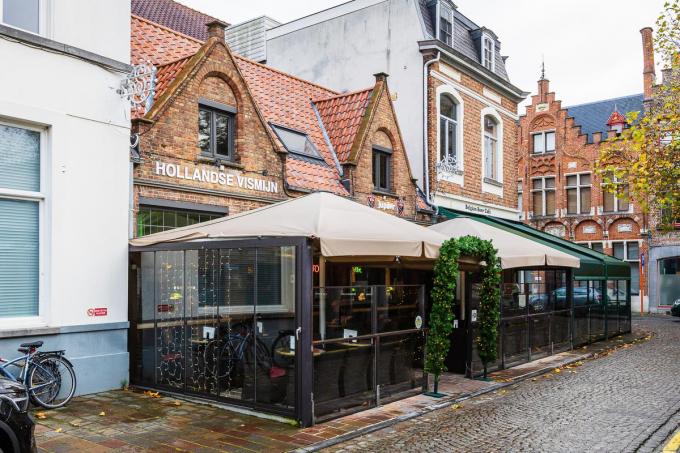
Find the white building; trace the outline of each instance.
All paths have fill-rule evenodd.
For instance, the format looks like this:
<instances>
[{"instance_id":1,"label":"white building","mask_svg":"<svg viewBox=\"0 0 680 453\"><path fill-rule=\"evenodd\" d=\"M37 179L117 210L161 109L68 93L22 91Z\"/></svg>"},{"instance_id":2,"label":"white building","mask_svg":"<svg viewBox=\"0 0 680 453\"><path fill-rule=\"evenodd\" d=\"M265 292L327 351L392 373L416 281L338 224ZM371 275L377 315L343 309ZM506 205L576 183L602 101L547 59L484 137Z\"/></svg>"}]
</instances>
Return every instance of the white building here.
<instances>
[{"instance_id":1,"label":"white building","mask_svg":"<svg viewBox=\"0 0 680 453\"><path fill-rule=\"evenodd\" d=\"M119 387L128 375L127 332L127 262L130 124L129 105L116 91L129 70L130 2L111 0L0 0L0 165L0 357L14 357L19 344L26 341L44 340L44 350L65 349L76 370L79 394Z\"/></svg>"}]
</instances>

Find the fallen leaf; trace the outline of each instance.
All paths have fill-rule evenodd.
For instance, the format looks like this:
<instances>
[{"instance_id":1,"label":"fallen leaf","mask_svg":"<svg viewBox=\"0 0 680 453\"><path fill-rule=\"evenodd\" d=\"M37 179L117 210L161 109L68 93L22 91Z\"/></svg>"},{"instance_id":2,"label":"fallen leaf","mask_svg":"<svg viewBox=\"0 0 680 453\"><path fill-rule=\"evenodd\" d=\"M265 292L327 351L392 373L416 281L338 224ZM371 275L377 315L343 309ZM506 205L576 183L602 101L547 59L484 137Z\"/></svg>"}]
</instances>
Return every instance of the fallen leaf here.
<instances>
[{"instance_id":1,"label":"fallen leaf","mask_svg":"<svg viewBox=\"0 0 680 453\"><path fill-rule=\"evenodd\" d=\"M71 426L75 427L79 427L80 425L80 424L74 421L73 421L69 423Z\"/></svg>"},{"instance_id":2,"label":"fallen leaf","mask_svg":"<svg viewBox=\"0 0 680 453\"><path fill-rule=\"evenodd\" d=\"M160 398L160 396L159 392L155 392L148 390L144 392L144 394L152 398Z\"/></svg>"},{"instance_id":3,"label":"fallen leaf","mask_svg":"<svg viewBox=\"0 0 680 453\"><path fill-rule=\"evenodd\" d=\"M179 401L174 401L173 405L174 404L176 406L181 406L181 402Z\"/></svg>"},{"instance_id":4,"label":"fallen leaf","mask_svg":"<svg viewBox=\"0 0 680 453\"><path fill-rule=\"evenodd\" d=\"M46 419L47 417L45 412L38 412L35 414L36 418L41 419Z\"/></svg>"},{"instance_id":5,"label":"fallen leaf","mask_svg":"<svg viewBox=\"0 0 680 453\"><path fill-rule=\"evenodd\" d=\"M57 433L61 433L63 430L62 428L58 428L54 431Z\"/></svg>"},{"instance_id":6,"label":"fallen leaf","mask_svg":"<svg viewBox=\"0 0 680 453\"><path fill-rule=\"evenodd\" d=\"M107 414L103 411L98 414L100 416L104 416Z\"/></svg>"},{"instance_id":7,"label":"fallen leaf","mask_svg":"<svg viewBox=\"0 0 680 453\"><path fill-rule=\"evenodd\" d=\"M559 368L555 368L554 371L556 373L561 373L561 369Z\"/></svg>"},{"instance_id":8,"label":"fallen leaf","mask_svg":"<svg viewBox=\"0 0 680 453\"><path fill-rule=\"evenodd\" d=\"M452 405L451 408L453 410L458 410L462 408L464 406L461 404L457 404L459 403Z\"/></svg>"},{"instance_id":9,"label":"fallen leaf","mask_svg":"<svg viewBox=\"0 0 680 453\"><path fill-rule=\"evenodd\" d=\"M533 378L530 380L534 381L537 381L537 378Z\"/></svg>"}]
</instances>

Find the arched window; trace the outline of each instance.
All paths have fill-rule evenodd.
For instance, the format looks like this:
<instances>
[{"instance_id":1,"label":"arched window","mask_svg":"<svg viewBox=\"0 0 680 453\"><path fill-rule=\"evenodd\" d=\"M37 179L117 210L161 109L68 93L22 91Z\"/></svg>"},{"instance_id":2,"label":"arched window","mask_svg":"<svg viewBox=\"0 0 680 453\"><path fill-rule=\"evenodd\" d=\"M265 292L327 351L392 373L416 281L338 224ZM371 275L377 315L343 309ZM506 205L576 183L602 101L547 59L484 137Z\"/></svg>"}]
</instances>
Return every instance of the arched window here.
<instances>
[{"instance_id":1,"label":"arched window","mask_svg":"<svg viewBox=\"0 0 680 453\"><path fill-rule=\"evenodd\" d=\"M440 97L440 109L439 113L440 121L440 160L444 160L448 158L453 159L456 163L458 160L457 144L458 126L458 105L450 95L442 94Z\"/></svg>"},{"instance_id":2,"label":"arched window","mask_svg":"<svg viewBox=\"0 0 680 453\"><path fill-rule=\"evenodd\" d=\"M498 123L495 118L490 115L486 115L484 118L484 150L485 178L487 178L495 181L499 181L499 167L498 144Z\"/></svg>"}]
</instances>

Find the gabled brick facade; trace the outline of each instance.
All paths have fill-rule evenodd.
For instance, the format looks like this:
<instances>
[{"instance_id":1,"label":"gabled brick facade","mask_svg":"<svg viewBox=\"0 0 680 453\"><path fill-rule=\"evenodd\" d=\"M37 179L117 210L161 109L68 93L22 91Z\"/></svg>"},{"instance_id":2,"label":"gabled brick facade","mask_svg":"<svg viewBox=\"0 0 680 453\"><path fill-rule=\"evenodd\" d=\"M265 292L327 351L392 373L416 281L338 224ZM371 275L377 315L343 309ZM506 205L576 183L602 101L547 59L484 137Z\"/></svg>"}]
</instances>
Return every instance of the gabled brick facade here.
<instances>
[{"instance_id":1,"label":"gabled brick facade","mask_svg":"<svg viewBox=\"0 0 680 453\"><path fill-rule=\"evenodd\" d=\"M614 256L614 247L623 242L637 244L640 253L634 256L632 247L630 261L637 268L641 254L647 255L647 219L638 204L631 201L627 210L605 211L602 181L595 173L594 164L599 155L600 143L608 138L598 131L589 136L583 133L576 119L569 116L569 107L563 107L554 92L550 92L548 79L540 79L538 83L537 93L533 95L524 115L520 117L517 136L519 153L517 166L519 170L515 186L523 188L517 201L521 200L521 218L533 227L594 248L601 246L604 253ZM543 197L542 192L534 189L534 180L545 178L554 178L555 213L534 212L534 196ZM577 213L570 213L568 207L568 176L584 175L591 180L582 186L589 192L577 207ZM554 150L534 153L532 134L555 133ZM640 276L640 287L646 295L644 270ZM603 132L608 128L606 118L601 125ZM591 204L589 209L582 209L587 203ZM607 134L612 136L616 132L611 130Z\"/></svg>"}]
</instances>

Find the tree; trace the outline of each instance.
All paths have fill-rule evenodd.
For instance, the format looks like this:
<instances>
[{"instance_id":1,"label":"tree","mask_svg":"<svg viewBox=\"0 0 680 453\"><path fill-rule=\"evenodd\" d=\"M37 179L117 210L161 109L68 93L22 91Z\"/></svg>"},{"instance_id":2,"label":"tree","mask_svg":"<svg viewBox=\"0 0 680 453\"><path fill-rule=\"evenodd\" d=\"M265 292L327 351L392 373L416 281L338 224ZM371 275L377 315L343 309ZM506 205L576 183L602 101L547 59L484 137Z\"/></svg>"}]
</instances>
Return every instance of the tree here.
<instances>
[{"instance_id":1,"label":"tree","mask_svg":"<svg viewBox=\"0 0 680 453\"><path fill-rule=\"evenodd\" d=\"M646 213L652 209L663 211L662 223L666 226L680 217L680 0L669 0L664 5L664 9L656 21L657 30L654 45L655 51L661 58L665 67L663 84L655 86L653 99L646 104L644 112L631 112L627 118L629 125L620 135L603 143L596 165L596 171L602 178L605 190L616 193L621 199L634 199ZM625 184L619 183L626 180L628 192Z\"/></svg>"}]
</instances>

